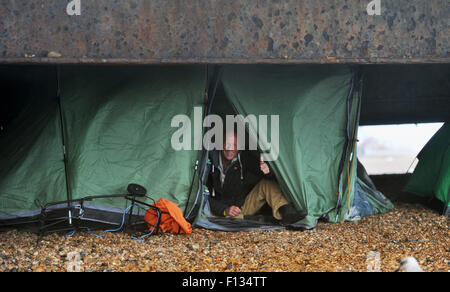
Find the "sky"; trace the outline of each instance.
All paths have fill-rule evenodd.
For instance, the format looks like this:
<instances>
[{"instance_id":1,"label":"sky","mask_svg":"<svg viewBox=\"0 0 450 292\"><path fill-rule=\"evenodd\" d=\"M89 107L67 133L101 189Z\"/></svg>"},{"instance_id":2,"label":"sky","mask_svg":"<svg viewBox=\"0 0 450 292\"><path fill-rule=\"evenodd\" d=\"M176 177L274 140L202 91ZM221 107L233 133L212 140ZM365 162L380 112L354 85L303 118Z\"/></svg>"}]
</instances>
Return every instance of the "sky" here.
<instances>
[{"instance_id":1,"label":"sky","mask_svg":"<svg viewBox=\"0 0 450 292\"><path fill-rule=\"evenodd\" d=\"M436 132L442 127L443 123L428 123L426 124L412 124L392 125L370 126L363 126L359 127L359 131L358 138L361 143L371 137L376 139L378 143L382 144L390 149L408 152L419 152Z\"/></svg>"},{"instance_id":2,"label":"sky","mask_svg":"<svg viewBox=\"0 0 450 292\"><path fill-rule=\"evenodd\" d=\"M359 127L358 157L365 167L369 174L402 174L413 171L418 162L416 158L418 154L435 133L442 127L443 123L429 123L427 124L412 124L394 125L372 126L363 126Z\"/></svg>"}]
</instances>

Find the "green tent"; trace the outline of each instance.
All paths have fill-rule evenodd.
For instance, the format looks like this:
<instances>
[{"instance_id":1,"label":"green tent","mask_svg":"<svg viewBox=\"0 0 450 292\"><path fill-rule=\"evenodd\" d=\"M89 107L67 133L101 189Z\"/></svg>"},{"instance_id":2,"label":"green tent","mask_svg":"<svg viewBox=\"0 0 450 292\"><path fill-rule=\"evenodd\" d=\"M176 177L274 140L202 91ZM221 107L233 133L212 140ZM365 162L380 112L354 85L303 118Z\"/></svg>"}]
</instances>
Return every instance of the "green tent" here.
<instances>
[{"instance_id":1,"label":"green tent","mask_svg":"<svg viewBox=\"0 0 450 292\"><path fill-rule=\"evenodd\" d=\"M17 113L0 136L0 221L3 225L29 218L39 217L43 206L57 202L52 209L67 208L74 211L80 208L73 200L93 196L125 193L128 183L138 183L148 190L146 204L163 197L176 203L197 226L221 230L235 230L281 227L274 224L213 218L208 211L208 190L204 187L208 169L207 150L174 150L170 142L178 128L172 126L172 117L183 114L194 121L196 108L208 112L215 101L215 90L218 84L223 84L225 95L236 113L243 115L275 115L279 117L279 156L271 165L284 193L297 207L308 210L309 216L297 225L303 228L313 228L319 219L335 222L359 219L363 217L388 211L393 206L372 184L356 157L356 143L361 97L361 81L357 71L345 65L277 66L229 66L217 69L207 66L74 66L24 67L15 70L2 70L2 78L10 78L17 88L28 88L18 93L11 93L10 104L15 104ZM117 224L129 202L119 198L105 198L87 202L83 207L82 220L113 224ZM256 125L248 124L248 134L256 138ZM198 143L199 137L192 135L191 145ZM267 145L259 143L258 147L265 150ZM270 141L270 133L263 140Z\"/></svg>"},{"instance_id":2,"label":"green tent","mask_svg":"<svg viewBox=\"0 0 450 292\"><path fill-rule=\"evenodd\" d=\"M136 183L144 186L153 200L164 197L185 208L196 164L201 155L201 151L174 151L171 146L171 136L177 129L170 126L173 115L183 114L193 118L194 107L204 105L205 79L205 66L178 66L156 67L62 66L58 68L18 68L14 74L19 86L30 88L21 94L24 105L0 137L0 155L1 159L0 178L0 219L9 222L25 217L39 216L42 207L53 202L63 202L93 196L115 194L126 194L127 184ZM83 218L98 222L119 223L127 202L124 198L107 198L86 202ZM51 208L65 208L66 204L57 204ZM11 96L10 103L14 103L18 96ZM10 76L12 72L1 72ZM58 100L58 86L61 95ZM70 207L77 208L75 203Z\"/></svg>"},{"instance_id":3,"label":"green tent","mask_svg":"<svg viewBox=\"0 0 450 292\"><path fill-rule=\"evenodd\" d=\"M357 220L363 217L388 211L393 208L393 204L374 188L363 168L358 169L358 163L356 155L356 142L360 105L360 80L356 70L352 70L349 66L320 65L302 66L291 66L256 65L252 66L226 66L223 70L222 80L226 97L232 105L236 113L243 115L268 116L277 115L279 119L279 157L271 165L283 192L296 207L308 211L309 216L297 224L300 228L313 228L320 218L333 222L348 220ZM232 230L242 228L239 222L228 219L212 218L208 207L197 223L203 227L224 230ZM248 133L256 140L258 124L249 122ZM270 141L271 133L268 134L259 141ZM249 229L260 224L246 224ZM261 149L266 149L268 145L259 145Z\"/></svg>"},{"instance_id":4,"label":"green tent","mask_svg":"<svg viewBox=\"0 0 450 292\"><path fill-rule=\"evenodd\" d=\"M438 199L444 207L442 213L450 215L450 130L450 123L445 123L423 148L417 157L419 161L412 175L404 189L404 192L411 193L417 196L431 199L434 198Z\"/></svg>"}]
</instances>

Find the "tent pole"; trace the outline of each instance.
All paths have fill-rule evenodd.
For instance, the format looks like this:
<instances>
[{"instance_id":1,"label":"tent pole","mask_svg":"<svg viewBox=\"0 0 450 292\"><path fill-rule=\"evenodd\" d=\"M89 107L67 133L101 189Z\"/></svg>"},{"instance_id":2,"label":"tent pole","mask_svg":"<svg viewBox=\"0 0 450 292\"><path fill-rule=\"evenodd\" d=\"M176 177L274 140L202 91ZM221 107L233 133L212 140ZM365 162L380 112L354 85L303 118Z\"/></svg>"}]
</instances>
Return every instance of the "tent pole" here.
<instances>
[{"instance_id":1,"label":"tent pole","mask_svg":"<svg viewBox=\"0 0 450 292\"><path fill-rule=\"evenodd\" d=\"M336 205L333 209L328 212L329 213L334 210L337 210L336 215L336 220L339 215L341 207L342 195L342 186L341 179L344 167L345 162L349 152L350 142L350 131L349 127L350 123L351 108L353 99L355 83L358 81L357 76L356 69L352 68L352 76L350 88L347 97L346 102L347 106L346 111L346 138L344 148L340 162L338 170L338 190L337 195L338 197Z\"/></svg>"},{"instance_id":2,"label":"tent pole","mask_svg":"<svg viewBox=\"0 0 450 292\"><path fill-rule=\"evenodd\" d=\"M212 107L216 94L217 89L220 82L223 70L223 67L219 65L214 65L213 70L213 75L211 79L212 80L208 80L208 64L206 67L207 79L206 90L205 95L207 100L206 105L206 110L205 114L206 116L210 114ZM199 173L199 190L202 190L203 178L209 155L209 151L205 148L203 151ZM187 203L184 212L185 218L190 218L192 212L198 204L198 198L201 197L201 194L197 193L197 197L192 207L187 216L185 215L187 211L189 203L189 199L191 194L191 190L190 190ZM191 189L194 181L193 178ZM196 170L198 167L196 163ZM195 178L195 171L194 176Z\"/></svg>"},{"instance_id":3,"label":"tent pole","mask_svg":"<svg viewBox=\"0 0 450 292\"><path fill-rule=\"evenodd\" d=\"M352 176L355 166L357 169L357 155L355 151L358 142L357 137L357 131L359 123L360 108L361 104L360 80L359 67L355 71L355 77L356 75L355 82L356 99L355 116L351 135L351 147L350 154L353 153L352 160L351 172L349 172L348 176ZM350 199L351 201L351 188L353 184L353 177L349 180L348 193L348 207L347 212L351 211L350 210L351 204ZM356 159L355 164L353 161ZM357 175L356 171L355 173L356 177ZM356 181L357 177L355 180Z\"/></svg>"},{"instance_id":4,"label":"tent pole","mask_svg":"<svg viewBox=\"0 0 450 292\"><path fill-rule=\"evenodd\" d=\"M63 157L65 173L66 185L67 204L69 219L69 224L72 225L72 216L70 207L71 205L72 196L70 188L69 178L68 161L66 146L63 115L61 98L60 77L60 69L59 65L56 65L56 69L57 91L57 98L59 111L60 125L62 143Z\"/></svg>"}]
</instances>

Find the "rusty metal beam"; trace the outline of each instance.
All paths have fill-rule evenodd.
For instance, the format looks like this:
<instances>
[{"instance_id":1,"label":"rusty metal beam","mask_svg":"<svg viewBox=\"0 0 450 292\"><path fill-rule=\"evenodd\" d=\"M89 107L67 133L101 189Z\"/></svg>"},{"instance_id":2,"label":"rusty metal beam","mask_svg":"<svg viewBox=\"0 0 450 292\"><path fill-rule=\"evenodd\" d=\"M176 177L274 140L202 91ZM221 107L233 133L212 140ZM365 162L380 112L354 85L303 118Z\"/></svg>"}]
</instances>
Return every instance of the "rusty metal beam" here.
<instances>
[{"instance_id":1,"label":"rusty metal beam","mask_svg":"<svg viewBox=\"0 0 450 292\"><path fill-rule=\"evenodd\" d=\"M65 8L70 1L38 0L1 0L0 5L0 63L105 63L118 64L203 63L234 63L238 64L265 63L283 64L326 63L382 64L389 63L450 63L450 53L448 31L448 21L450 10L447 0L411 0L381 1L381 15L368 16L366 8L370 0L143 0L81 0L81 16L68 16Z\"/></svg>"}]
</instances>

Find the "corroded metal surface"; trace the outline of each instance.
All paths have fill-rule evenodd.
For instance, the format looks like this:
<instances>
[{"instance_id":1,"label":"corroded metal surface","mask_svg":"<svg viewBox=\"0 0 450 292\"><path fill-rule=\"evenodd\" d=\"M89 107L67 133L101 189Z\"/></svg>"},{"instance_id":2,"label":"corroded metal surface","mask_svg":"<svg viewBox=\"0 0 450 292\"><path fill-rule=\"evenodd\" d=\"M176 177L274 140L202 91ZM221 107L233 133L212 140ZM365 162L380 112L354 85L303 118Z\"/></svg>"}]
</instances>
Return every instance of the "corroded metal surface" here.
<instances>
[{"instance_id":1,"label":"corroded metal surface","mask_svg":"<svg viewBox=\"0 0 450 292\"><path fill-rule=\"evenodd\" d=\"M381 1L381 15L369 16L365 8L371 0L144 0L81 0L81 16L68 16L65 9L69 1L39 0L1 0L0 5L0 63L26 62L35 63L263 63L428 63L449 63L450 57L448 22L450 11L448 0L411 0Z\"/></svg>"}]
</instances>

